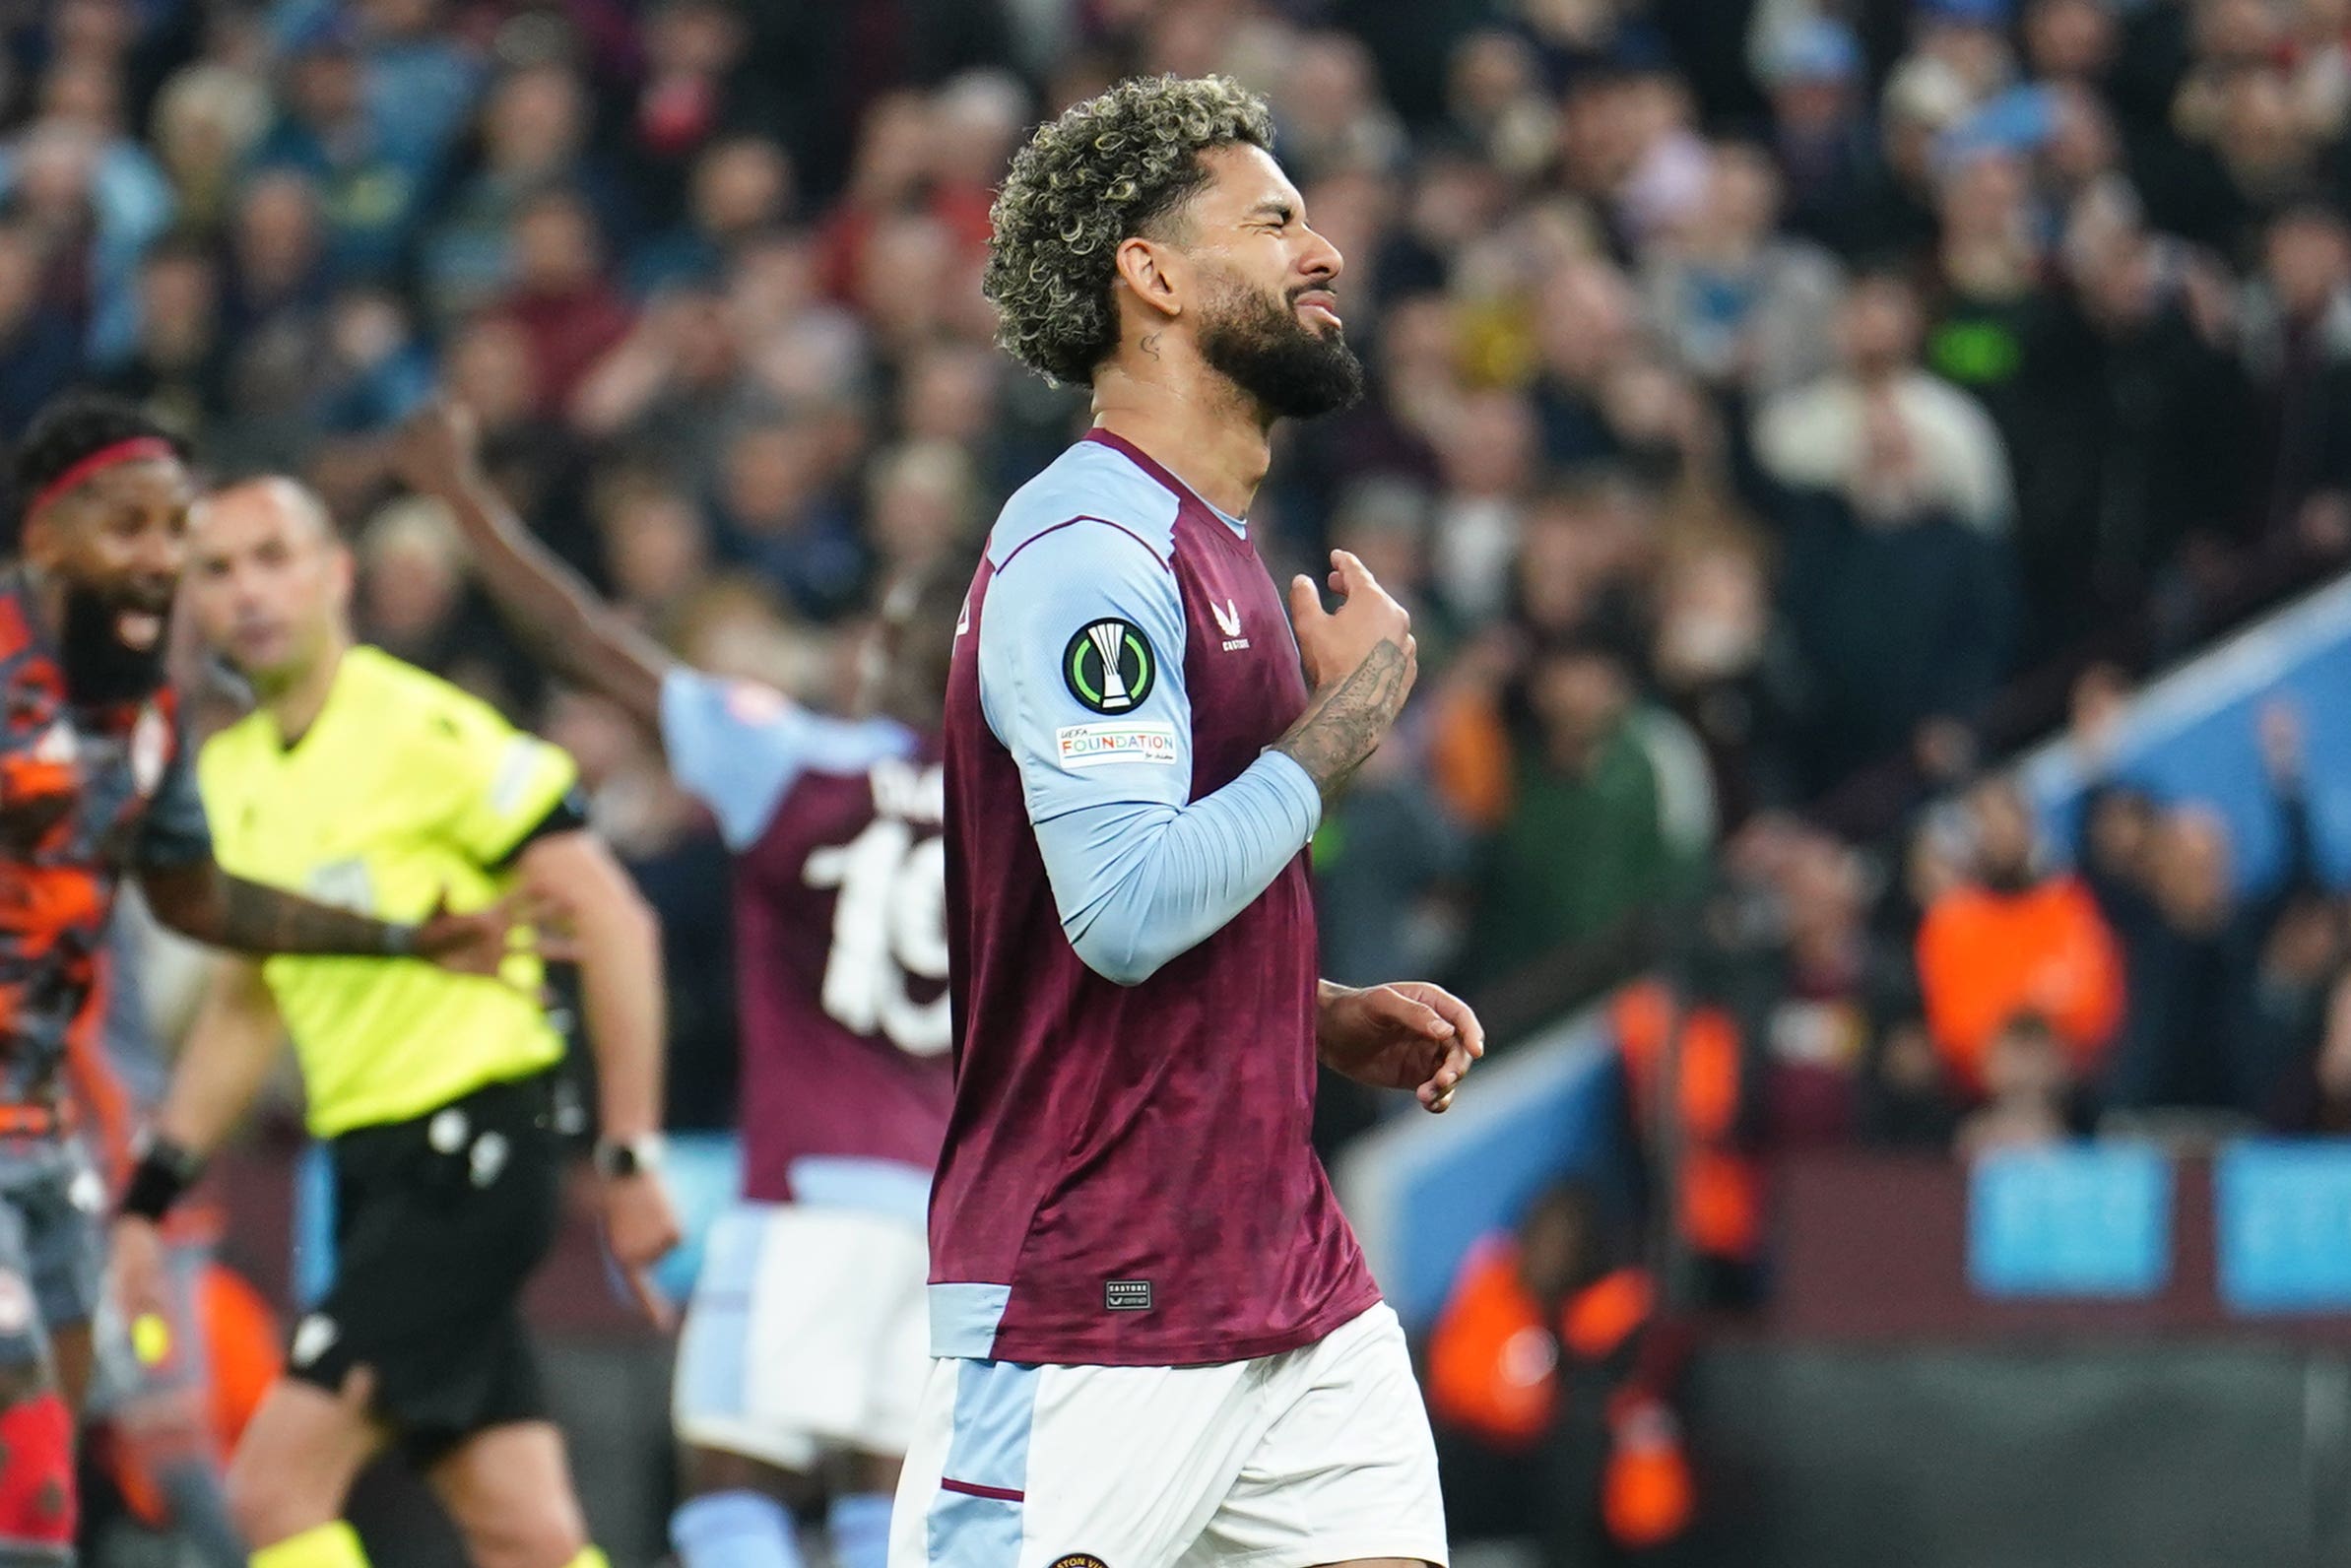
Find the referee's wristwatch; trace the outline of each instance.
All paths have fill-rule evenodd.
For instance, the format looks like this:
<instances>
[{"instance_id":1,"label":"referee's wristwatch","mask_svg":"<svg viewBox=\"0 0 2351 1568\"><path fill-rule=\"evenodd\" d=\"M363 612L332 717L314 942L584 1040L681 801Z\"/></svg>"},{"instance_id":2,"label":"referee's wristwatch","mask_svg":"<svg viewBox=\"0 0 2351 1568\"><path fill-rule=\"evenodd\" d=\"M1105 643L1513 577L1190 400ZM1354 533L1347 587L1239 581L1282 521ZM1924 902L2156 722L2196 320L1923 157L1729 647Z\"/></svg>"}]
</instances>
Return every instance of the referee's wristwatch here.
<instances>
[{"instance_id":1,"label":"referee's wristwatch","mask_svg":"<svg viewBox=\"0 0 2351 1568\"><path fill-rule=\"evenodd\" d=\"M662 1157L663 1140L658 1134L648 1134L629 1140L600 1139L595 1144L592 1157L594 1167L600 1175L609 1179L622 1179L649 1173L658 1167Z\"/></svg>"}]
</instances>

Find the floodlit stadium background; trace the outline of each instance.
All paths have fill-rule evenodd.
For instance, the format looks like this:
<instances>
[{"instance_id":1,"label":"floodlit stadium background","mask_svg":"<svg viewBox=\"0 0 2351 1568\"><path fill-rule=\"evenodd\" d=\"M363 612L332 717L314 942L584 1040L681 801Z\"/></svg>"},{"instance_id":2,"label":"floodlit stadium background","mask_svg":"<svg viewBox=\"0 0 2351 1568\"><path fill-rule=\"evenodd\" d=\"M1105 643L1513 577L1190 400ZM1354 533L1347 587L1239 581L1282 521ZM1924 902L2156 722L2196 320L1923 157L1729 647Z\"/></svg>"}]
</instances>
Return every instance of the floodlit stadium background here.
<instances>
[{"instance_id":1,"label":"floodlit stadium background","mask_svg":"<svg viewBox=\"0 0 2351 1568\"><path fill-rule=\"evenodd\" d=\"M1331 1091L1322 1135L1384 1282L1446 1374L1440 1415L1463 1560L1603 1562L1672 1486L1616 1460L1686 1460L1691 1519L1641 1560L1766 1565L2291 1565L2351 1555L2351 1149L2309 1137L2351 1131L2351 953L2338 890L2351 855L2351 12L2338 0L0 0L0 435L78 381L128 391L187 425L213 470L294 469L326 494L359 543L366 635L490 696L579 754L598 815L666 923L681 1176L704 1208L725 1193L733 1045L723 850L640 738L597 703L547 687L473 594L447 524L389 481L386 428L436 386L480 412L496 480L538 531L691 661L839 703L877 582L962 543L1082 425L1083 408L996 356L977 284L992 185L1027 125L1128 71L1229 72L1270 95L1311 221L1344 250L1347 330L1375 373L1359 410L1281 435L1252 530L1277 574L1343 544L1413 609L1424 670L1406 720L1316 842L1328 974L1349 982L1426 974L1464 988L1503 1043L1443 1123ZM595 1532L623 1568L654 1562L668 1496L665 1351L611 1299L583 1220L535 1296ZM1516 1339L1496 1249L1563 1174L1600 1215L1590 1240L1656 1286L1635 1352L1551 1365L1550 1321ZM315 1188L281 1113L231 1161L229 1257L285 1301L319 1277ZM358 1508L380 1562L442 1562L411 1485L379 1475ZM113 1535L97 1562L162 1563L156 1544ZM2021 757L2022 804L1970 786ZM134 946L167 1025L172 971Z\"/></svg>"}]
</instances>

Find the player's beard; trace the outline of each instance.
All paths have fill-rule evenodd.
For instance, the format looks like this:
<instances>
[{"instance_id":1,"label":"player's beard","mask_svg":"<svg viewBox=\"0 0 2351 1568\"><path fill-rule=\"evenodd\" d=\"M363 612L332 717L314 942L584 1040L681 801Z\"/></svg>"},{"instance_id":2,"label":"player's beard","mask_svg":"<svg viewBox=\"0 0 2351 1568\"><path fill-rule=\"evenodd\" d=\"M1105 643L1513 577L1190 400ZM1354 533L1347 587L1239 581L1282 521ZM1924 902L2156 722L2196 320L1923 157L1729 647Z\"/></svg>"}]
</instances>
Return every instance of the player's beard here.
<instances>
[{"instance_id":1,"label":"player's beard","mask_svg":"<svg viewBox=\"0 0 2351 1568\"><path fill-rule=\"evenodd\" d=\"M1348 408L1361 397L1364 387L1363 367L1337 326L1321 335L1297 318L1294 297L1273 296L1232 281L1215 300L1198 341L1203 359L1230 380L1270 418L1306 419Z\"/></svg>"},{"instance_id":2,"label":"player's beard","mask_svg":"<svg viewBox=\"0 0 2351 1568\"><path fill-rule=\"evenodd\" d=\"M137 647L124 640L121 629L125 616L142 612L137 604L76 585L66 591L59 650L69 698L80 708L102 708L146 699L164 684L169 632L169 609L156 615L159 625L151 646Z\"/></svg>"}]
</instances>

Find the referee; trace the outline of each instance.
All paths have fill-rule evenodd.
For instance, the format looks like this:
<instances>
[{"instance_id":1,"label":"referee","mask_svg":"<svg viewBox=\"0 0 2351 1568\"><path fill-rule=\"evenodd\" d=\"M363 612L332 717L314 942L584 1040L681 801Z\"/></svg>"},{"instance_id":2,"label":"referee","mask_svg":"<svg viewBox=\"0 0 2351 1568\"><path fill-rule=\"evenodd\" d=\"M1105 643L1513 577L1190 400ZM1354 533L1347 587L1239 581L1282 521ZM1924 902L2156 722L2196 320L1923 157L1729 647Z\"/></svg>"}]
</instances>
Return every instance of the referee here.
<instances>
[{"instance_id":1,"label":"referee","mask_svg":"<svg viewBox=\"0 0 2351 1568\"><path fill-rule=\"evenodd\" d=\"M226 967L199 1016L115 1227L125 1314L144 1315L163 1293L156 1221L234 1121L289 1033L299 1058L312 1133L330 1142L336 1170L338 1261L334 1285L293 1333L288 1371L252 1419L229 1470L229 1504L259 1568L359 1568L364 1553L341 1515L353 1477L382 1445L399 1443L449 1511L479 1568L601 1568L605 1557L589 1544L557 1431L548 1419L517 1298L555 1235L559 1170L550 1083L564 1047L537 1002L539 961L518 953L499 982L411 966L283 957ZM208 641L253 685L260 708L206 743L197 775L223 863L248 878L399 919L493 902L512 889L567 927L576 946L602 1101L598 1158L608 1241L652 1310L641 1273L677 1240L677 1224L655 1170L663 994L653 919L617 864L583 825L572 759L436 679L353 640L347 620L353 565L318 501L291 481L267 478L224 490L199 506L192 521L186 600Z\"/></svg>"}]
</instances>

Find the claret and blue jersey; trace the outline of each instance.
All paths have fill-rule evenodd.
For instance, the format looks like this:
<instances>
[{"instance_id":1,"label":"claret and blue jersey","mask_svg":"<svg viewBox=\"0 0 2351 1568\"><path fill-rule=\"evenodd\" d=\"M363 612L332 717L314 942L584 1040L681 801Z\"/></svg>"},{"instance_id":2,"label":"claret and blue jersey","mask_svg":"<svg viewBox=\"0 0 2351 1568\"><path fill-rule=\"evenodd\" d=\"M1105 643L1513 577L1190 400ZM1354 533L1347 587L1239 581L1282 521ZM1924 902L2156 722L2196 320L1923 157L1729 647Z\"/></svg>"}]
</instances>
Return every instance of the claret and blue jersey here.
<instances>
[{"instance_id":1,"label":"claret and blue jersey","mask_svg":"<svg viewBox=\"0 0 2351 1568\"><path fill-rule=\"evenodd\" d=\"M742 1062L740 1094L745 1197L755 1202L799 1202L882 1211L920 1222L948 1107L950 1046L944 907L943 789L938 742L889 719L844 720L816 713L763 686L678 668L665 681L662 697L663 741L677 778L712 809L733 857Z\"/></svg>"},{"instance_id":2,"label":"claret and blue jersey","mask_svg":"<svg viewBox=\"0 0 2351 1568\"><path fill-rule=\"evenodd\" d=\"M970 593L953 658L946 718L947 882L957 1057L956 1097L932 1204L933 1350L940 1355L1054 1363L1178 1365L1248 1359L1306 1344L1368 1308L1378 1297L1311 1148L1317 946L1304 849L1319 819L1319 790L1298 763L1271 747L1304 710L1307 694L1284 605L1240 521L1220 514L1128 442L1096 430L1007 503Z\"/></svg>"}]
</instances>

